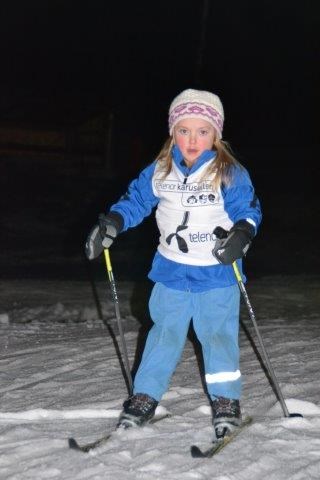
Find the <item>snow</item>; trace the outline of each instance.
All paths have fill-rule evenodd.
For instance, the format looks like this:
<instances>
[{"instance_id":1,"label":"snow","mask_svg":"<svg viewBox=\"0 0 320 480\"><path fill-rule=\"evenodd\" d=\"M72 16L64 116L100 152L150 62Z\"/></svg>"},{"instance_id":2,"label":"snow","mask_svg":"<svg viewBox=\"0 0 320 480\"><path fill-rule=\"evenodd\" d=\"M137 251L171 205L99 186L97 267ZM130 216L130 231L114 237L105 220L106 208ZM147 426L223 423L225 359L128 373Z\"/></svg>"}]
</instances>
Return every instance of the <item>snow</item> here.
<instances>
[{"instance_id":1,"label":"snow","mask_svg":"<svg viewBox=\"0 0 320 480\"><path fill-rule=\"evenodd\" d=\"M244 383L242 402L243 415L252 415L255 421L213 459L192 459L190 453L190 445L206 446L212 437L211 412L200 375L201 369L199 347L191 331L181 361L172 379L170 388L161 401L156 414L171 413L172 417L142 428L115 432L109 442L87 455L68 449L68 437L74 437L81 443L95 440L109 431L115 424L127 392L118 356L119 336L110 292L105 281L98 280L96 284L100 304L96 305L90 284L84 281L32 280L0 280L2 296L0 315L0 379L0 478L14 480L68 479L77 480L89 479L146 480L162 479L273 480L307 480L320 478L320 431L319 371L320 355L319 278L310 276L260 277L248 282L247 288L265 344L290 413L301 413L303 417L285 418L256 353L260 349L244 306L241 315L245 329L240 329L241 367ZM151 285L119 281L117 287L130 362L136 367L147 327L146 303L142 301Z\"/></svg>"}]
</instances>

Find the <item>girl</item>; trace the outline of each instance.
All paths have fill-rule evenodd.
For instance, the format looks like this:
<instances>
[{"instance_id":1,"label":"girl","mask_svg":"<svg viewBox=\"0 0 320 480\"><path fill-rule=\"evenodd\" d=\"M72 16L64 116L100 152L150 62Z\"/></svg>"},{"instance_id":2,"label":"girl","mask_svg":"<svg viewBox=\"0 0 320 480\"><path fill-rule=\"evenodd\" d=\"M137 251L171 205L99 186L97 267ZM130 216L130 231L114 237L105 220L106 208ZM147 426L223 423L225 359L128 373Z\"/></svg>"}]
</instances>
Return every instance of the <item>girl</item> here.
<instances>
[{"instance_id":1,"label":"girl","mask_svg":"<svg viewBox=\"0 0 320 480\"><path fill-rule=\"evenodd\" d=\"M86 245L87 258L93 259L100 255L104 248L109 248L117 234L137 225L156 207L156 219L160 234L158 250L155 255L149 277L155 283L149 302L150 314L154 324L148 335L141 362L134 380L133 394L125 403L119 422L121 427L141 426L151 419L162 396L166 391L172 375L181 356L191 319L197 336L202 346L207 389L212 402L214 430L218 438L241 424L240 398L241 392L241 374L239 368L239 353L238 338L240 294L231 264L245 254L261 220L261 211L248 173L233 157L222 138L224 115L223 106L218 96L210 92L187 89L174 98L169 110L169 137L155 161L141 172L140 176L131 183L127 193L113 205L107 215L100 215L99 224L94 226L89 235ZM227 238L221 240L214 234L216 227L220 227L229 232Z\"/></svg>"}]
</instances>

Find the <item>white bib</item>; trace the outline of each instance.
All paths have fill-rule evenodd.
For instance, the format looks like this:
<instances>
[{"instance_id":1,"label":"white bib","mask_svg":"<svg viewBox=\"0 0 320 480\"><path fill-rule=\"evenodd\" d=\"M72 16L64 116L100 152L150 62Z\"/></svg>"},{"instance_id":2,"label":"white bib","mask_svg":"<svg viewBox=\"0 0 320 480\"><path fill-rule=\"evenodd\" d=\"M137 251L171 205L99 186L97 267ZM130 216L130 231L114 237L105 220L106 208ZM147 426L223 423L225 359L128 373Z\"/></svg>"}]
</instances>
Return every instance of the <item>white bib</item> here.
<instances>
[{"instance_id":1,"label":"white bib","mask_svg":"<svg viewBox=\"0 0 320 480\"><path fill-rule=\"evenodd\" d=\"M160 233L158 251L165 257L176 262L192 265L205 266L219 264L212 254L216 239L213 231L218 225L229 231L233 224L224 208L224 203L220 189L217 191L213 190L212 182L214 174L206 175L205 172L214 160L208 162L186 178L174 163L170 174L163 178L163 173L157 164L152 181L153 191L159 199L156 214L157 223Z\"/></svg>"}]
</instances>

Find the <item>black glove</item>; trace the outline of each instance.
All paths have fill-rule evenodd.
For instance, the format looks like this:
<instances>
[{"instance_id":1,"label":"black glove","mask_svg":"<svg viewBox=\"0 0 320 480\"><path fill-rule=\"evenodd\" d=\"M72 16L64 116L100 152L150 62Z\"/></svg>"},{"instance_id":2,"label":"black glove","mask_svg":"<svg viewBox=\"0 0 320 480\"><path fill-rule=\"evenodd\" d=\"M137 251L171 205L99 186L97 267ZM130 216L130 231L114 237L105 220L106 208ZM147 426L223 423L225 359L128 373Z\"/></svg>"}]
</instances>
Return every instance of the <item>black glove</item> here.
<instances>
[{"instance_id":1,"label":"black glove","mask_svg":"<svg viewBox=\"0 0 320 480\"><path fill-rule=\"evenodd\" d=\"M114 240L123 227L124 221L122 216L116 212L110 212L108 215L102 214L99 215L99 223L92 228L88 236L85 246L85 252L88 259L92 260L98 257L102 252L105 248L109 248L112 244Z\"/></svg>"},{"instance_id":2,"label":"black glove","mask_svg":"<svg viewBox=\"0 0 320 480\"><path fill-rule=\"evenodd\" d=\"M240 220L231 228L229 232L225 231L222 227L216 227L213 232L217 238L215 246L212 253L220 263L227 265L232 263L236 260L242 258L247 252L251 244L251 241L255 234L254 226L245 220Z\"/></svg>"}]
</instances>

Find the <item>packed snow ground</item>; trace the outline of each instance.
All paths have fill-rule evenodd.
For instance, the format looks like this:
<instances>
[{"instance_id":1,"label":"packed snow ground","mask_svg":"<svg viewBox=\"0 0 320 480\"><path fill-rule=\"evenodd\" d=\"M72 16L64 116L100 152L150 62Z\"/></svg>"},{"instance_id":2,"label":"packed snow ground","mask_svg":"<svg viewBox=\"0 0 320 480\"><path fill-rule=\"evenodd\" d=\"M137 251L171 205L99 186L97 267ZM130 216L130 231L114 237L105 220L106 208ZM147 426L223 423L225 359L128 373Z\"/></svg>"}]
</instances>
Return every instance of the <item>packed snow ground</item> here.
<instances>
[{"instance_id":1,"label":"packed snow ground","mask_svg":"<svg viewBox=\"0 0 320 480\"><path fill-rule=\"evenodd\" d=\"M244 383L242 406L243 413L252 415L256 421L214 459L191 459L190 444L206 445L212 436L210 407L201 381L198 346L191 332L187 341L182 360L173 377L170 388L161 403L161 408L172 412L172 417L145 428L116 433L110 442L90 454L84 454L68 449L68 438L73 436L83 443L97 439L114 426L127 392L118 357L118 332L108 284L98 281L96 302L90 284L85 282L41 281L1 281L2 300L0 314L1 349L0 422L0 478L4 480L81 479L151 480L155 479L284 480L320 479L320 377L319 370L320 358L319 277L268 277L253 280L247 287L266 346L290 412L303 414L304 418L285 418L254 350L251 340L256 338L245 308L241 312L246 331L241 329L241 367ZM148 323L145 307L150 285L118 282L118 289L127 345L131 363L137 363Z\"/></svg>"}]
</instances>

